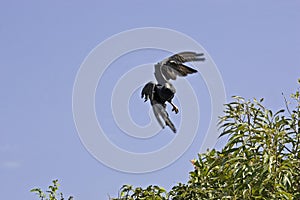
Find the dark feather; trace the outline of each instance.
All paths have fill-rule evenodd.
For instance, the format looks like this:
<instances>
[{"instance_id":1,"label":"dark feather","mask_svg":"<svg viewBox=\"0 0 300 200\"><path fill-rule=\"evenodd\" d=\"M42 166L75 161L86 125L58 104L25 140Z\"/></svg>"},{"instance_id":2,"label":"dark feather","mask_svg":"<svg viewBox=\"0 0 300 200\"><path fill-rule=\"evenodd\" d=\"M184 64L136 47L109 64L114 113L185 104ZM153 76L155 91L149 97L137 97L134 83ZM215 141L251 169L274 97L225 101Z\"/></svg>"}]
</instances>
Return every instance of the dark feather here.
<instances>
[{"instance_id":1,"label":"dark feather","mask_svg":"<svg viewBox=\"0 0 300 200\"><path fill-rule=\"evenodd\" d=\"M181 76L187 76L188 74L192 74L198 72L197 70L185 65L180 63L181 64L174 63L170 62L172 63L166 63L166 65L168 65L171 70L169 68L168 72L173 71L174 74Z\"/></svg>"},{"instance_id":2,"label":"dark feather","mask_svg":"<svg viewBox=\"0 0 300 200\"><path fill-rule=\"evenodd\" d=\"M154 91L154 87L155 89L156 84L152 82L148 82L144 87L142 90L141 94L141 98L144 98L144 102L146 102L149 98L151 102L152 100L153 102Z\"/></svg>"},{"instance_id":3,"label":"dark feather","mask_svg":"<svg viewBox=\"0 0 300 200\"><path fill-rule=\"evenodd\" d=\"M176 54L170 57L169 56L169 60L173 60L179 63L182 63L194 61L204 61L205 59L205 58L201 56L205 55L203 53L187 52L183 52Z\"/></svg>"},{"instance_id":4,"label":"dark feather","mask_svg":"<svg viewBox=\"0 0 300 200\"><path fill-rule=\"evenodd\" d=\"M176 80L177 75L178 76L187 76L188 74L192 74L197 72L197 70L183 64L183 63L195 61L203 61L206 59L202 56L205 55L202 53L188 52L180 52L182 53L175 54L165 59L161 62L156 65L155 66L155 75L159 83L162 84L166 82L171 79L172 80Z\"/></svg>"}]
</instances>

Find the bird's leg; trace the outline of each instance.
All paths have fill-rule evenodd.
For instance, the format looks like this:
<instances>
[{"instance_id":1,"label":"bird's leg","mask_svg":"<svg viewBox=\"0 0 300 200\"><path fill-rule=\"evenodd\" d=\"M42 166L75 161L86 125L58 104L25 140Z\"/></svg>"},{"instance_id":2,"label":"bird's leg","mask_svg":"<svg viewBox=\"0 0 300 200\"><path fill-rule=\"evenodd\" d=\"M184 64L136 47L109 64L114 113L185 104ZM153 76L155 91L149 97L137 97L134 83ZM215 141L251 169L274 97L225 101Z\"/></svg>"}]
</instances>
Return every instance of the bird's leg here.
<instances>
[{"instance_id":1,"label":"bird's leg","mask_svg":"<svg viewBox=\"0 0 300 200\"><path fill-rule=\"evenodd\" d=\"M173 111L177 114L179 111L178 107L174 104L171 102L169 102L172 106L173 107L172 110Z\"/></svg>"}]
</instances>

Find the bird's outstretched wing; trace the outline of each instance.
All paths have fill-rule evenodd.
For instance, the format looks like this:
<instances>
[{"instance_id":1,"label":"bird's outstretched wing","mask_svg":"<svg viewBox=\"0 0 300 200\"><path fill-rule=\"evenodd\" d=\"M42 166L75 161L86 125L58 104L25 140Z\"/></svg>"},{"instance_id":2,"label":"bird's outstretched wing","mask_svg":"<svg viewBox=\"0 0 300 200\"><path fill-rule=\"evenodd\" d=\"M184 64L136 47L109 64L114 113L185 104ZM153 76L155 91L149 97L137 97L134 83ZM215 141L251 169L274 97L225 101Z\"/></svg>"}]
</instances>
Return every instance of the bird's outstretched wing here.
<instances>
[{"instance_id":1,"label":"bird's outstretched wing","mask_svg":"<svg viewBox=\"0 0 300 200\"><path fill-rule=\"evenodd\" d=\"M180 52L182 53L175 54L167 58L160 62L155 65L155 76L159 84L163 84L167 82L171 79L175 80L177 76L186 76L189 74L195 73L198 71L194 69L183 64L183 63L195 61L203 61L206 59L202 56L205 54L201 53L191 52Z\"/></svg>"},{"instance_id":2,"label":"bird's outstretched wing","mask_svg":"<svg viewBox=\"0 0 300 200\"><path fill-rule=\"evenodd\" d=\"M160 104L153 104L152 106L154 114L157 120L162 128L165 128L165 126L169 126L174 133L176 133L176 129L174 125L171 120L170 120L167 112L164 106ZM161 121L163 120L164 122Z\"/></svg>"}]
</instances>

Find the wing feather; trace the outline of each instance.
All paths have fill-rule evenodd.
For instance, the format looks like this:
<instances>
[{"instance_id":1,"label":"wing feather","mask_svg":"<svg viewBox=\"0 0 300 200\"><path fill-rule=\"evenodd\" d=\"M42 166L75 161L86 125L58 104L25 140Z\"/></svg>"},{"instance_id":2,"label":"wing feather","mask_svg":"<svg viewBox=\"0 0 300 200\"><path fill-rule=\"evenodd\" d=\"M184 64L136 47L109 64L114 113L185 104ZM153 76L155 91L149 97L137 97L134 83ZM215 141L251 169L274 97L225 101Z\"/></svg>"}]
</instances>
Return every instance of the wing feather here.
<instances>
[{"instance_id":1,"label":"wing feather","mask_svg":"<svg viewBox=\"0 0 300 200\"><path fill-rule=\"evenodd\" d=\"M204 55L203 53L189 52L180 52L182 53L175 54L167 58L155 65L155 76L159 84L163 84L167 82L169 80L176 80L177 76L185 77L189 74L192 74L197 72L197 70L183 64L183 63L195 61L203 61L205 60Z\"/></svg>"},{"instance_id":2,"label":"wing feather","mask_svg":"<svg viewBox=\"0 0 300 200\"><path fill-rule=\"evenodd\" d=\"M194 61L203 61L206 59L203 57L201 57L205 55L203 53L189 52L182 52L177 54L176 54L168 58L169 60L173 60L179 62L177 63L182 63Z\"/></svg>"},{"instance_id":3,"label":"wing feather","mask_svg":"<svg viewBox=\"0 0 300 200\"><path fill-rule=\"evenodd\" d=\"M146 102L149 98L151 102L153 101L153 97L154 93L155 83L151 82L148 82L144 87L142 90L141 94L141 98L144 98L144 102Z\"/></svg>"}]
</instances>

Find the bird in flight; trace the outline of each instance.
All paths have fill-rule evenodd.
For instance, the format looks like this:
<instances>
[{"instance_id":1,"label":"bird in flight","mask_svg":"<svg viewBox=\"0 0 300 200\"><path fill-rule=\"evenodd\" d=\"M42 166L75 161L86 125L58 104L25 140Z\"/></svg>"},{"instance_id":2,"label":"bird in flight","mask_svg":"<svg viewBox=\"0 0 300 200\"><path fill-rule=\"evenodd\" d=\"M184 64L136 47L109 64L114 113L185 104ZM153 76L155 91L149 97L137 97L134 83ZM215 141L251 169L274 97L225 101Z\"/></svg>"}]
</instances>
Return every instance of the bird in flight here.
<instances>
[{"instance_id":1,"label":"bird in flight","mask_svg":"<svg viewBox=\"0 0 300 200\"><path fill-rule=\"evenodd\" d=\"M178 107L172 103L176 90L174 86L168 80L176 80L177 76L184 77L190 74L196 73L196 70L184 64L184 63L196 61L204 61L205 59L203 53L189 52L182 52L173 55L161 61L154 65L154 73L157 83L151 81L146 84L142 90L141 94L141 98L144 98L144 101L150 100L151 105L153 109L154 114L158 122L163 129L165 126L169 126L174 133L176 133L176 129L174 125L170 119L168 114L166 110L166 101L172 106L172 110L177 114L179 111Z\"/></svg>"}]
</instances>

